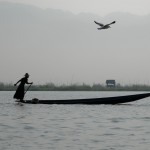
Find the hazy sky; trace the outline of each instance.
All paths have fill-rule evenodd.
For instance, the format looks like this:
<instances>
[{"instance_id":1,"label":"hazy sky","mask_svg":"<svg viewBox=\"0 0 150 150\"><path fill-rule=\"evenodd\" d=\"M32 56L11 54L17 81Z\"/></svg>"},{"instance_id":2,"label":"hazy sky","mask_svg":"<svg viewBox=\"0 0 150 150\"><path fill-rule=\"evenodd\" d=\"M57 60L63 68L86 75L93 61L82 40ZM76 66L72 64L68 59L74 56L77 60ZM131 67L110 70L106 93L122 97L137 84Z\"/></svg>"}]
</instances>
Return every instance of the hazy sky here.
<instances>
[{"instance_id":1,"label":"hazy sky","mask_svg":"<svg viewBox=\"0 0 150 150\"><path fill-rule=\"evenodd\" d=\"M150 73L149 66L150 46L149 42L150 36L150 19L150 0L10 0L4 1L2 2L16 2L13 6L12 3L0 3L0 54L1 52L0 63L1 72L0 81L7 82L15 82L27 72L31 75L29 79L36 84L41 83L52 82L60 84L65 83L105 83L106 79L115 79L117 83L130 84L150 84ZM98 31L94 20L101 21L105 23L115 20L117 22L108 30L102 31ZM58 10L43 10L46 8L61 9L69 12L66 12ZM39 9L29 6L34 5L44 9ZM81 12L89 12L85 14L75 15ZM106 15L112 12L118 12L108 15ZM99 16L91 14L88 13L98 14ZM23 4L18 6L18 2ZM71 10L75 14L70 13ZM142 16L145 14L149 14L149 15Z\"/></svg>"},{"instance_id":2,"label":"hazy sky","mask_svg":"<svg viewBox=\"0 0 150 150\"><path fill-rule=\"evenodd\" d=\"M129 12L135 14L142 15L150 13L150 7L149 9L150 4L150 0L7 0L5 1L13 2L17 2L26 4L30 4L35 5L42 8L48 8L61 9L69 11L72 11L73 13L88 12L89 12L101 15L105 15L111 12L118 11ZM5 0L0 0L0 1L4 1Z\"/></svg>"}]
</instances>

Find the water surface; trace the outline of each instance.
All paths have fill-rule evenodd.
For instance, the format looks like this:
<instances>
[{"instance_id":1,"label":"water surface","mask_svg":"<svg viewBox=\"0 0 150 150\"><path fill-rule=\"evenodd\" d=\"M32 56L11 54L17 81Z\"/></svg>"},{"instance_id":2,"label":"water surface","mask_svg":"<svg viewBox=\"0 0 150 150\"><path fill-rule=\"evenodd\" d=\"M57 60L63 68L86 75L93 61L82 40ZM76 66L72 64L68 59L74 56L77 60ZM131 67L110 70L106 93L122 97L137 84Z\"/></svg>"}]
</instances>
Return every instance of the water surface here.
<instances>
[{"instance_id":1,"label":"water surface","mask_svg":"<svg viewBox=\"0 0 150 150\"><path fill-rule=\"evenodd\" d=\"M128 150L149 150L150 144L150 98L147 98L124 105L33 105L25 104L21 106L14 102L14 100L12 99L14 92L0 92L0 150L14 150L18 149L25 150L41 150L39 149L48 150ZM28 92L25 99L30 99L36 97L40 99L59 99L82 98L99 97L114 96L141 93L145 92Z\"/></svg>"}]
</instances>

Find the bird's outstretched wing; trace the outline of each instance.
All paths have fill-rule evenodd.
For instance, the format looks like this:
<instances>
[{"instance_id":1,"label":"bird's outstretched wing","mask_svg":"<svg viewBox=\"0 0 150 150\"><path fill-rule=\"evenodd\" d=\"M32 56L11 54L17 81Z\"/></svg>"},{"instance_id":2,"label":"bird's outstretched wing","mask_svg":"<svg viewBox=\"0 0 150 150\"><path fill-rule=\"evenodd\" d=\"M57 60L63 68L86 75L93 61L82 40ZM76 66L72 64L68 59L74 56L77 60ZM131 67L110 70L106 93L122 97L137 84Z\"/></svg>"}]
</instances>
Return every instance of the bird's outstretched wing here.
<instances>
[{"instance_id":1,"label":"bird's outstretched wing","mask_svg":"<svg viewBox=\"0 0 150 150\"><path fill-rule=\"evenodd\" d=\"M102 27L104 26L104 24L96 22L97 21L94 21L96 24Z\"/></svg>"},{"instance_id":2,"label":"bird's outstretched wing","mask_svg":"<svg viewBox=\"0 0 150 150\"><path fill-rule=\"evenodd\" d=\"M114 21L108 24L106 25L110 25L116 23L116 21Z\"/></svg>"}]
</instances>

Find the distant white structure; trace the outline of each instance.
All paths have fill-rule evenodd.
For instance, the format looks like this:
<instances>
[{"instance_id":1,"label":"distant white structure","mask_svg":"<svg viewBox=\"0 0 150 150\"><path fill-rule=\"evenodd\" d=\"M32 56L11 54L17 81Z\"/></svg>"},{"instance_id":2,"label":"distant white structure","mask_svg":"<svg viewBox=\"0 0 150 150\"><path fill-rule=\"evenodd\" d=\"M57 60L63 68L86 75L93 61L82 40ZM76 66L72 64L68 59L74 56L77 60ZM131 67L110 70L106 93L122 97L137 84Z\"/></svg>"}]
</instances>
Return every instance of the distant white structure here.
<instances>
[{"instance_id":1,"label":"distant white structure","mask_svg":"<svg viewBox=\"0 0 150 150\"><path fill-rule=\"evenodd\" d=\"M106 83L107 87L115 87L116 85L116 84L115 80L106 80Z\"/></svg>"}]
</instances>

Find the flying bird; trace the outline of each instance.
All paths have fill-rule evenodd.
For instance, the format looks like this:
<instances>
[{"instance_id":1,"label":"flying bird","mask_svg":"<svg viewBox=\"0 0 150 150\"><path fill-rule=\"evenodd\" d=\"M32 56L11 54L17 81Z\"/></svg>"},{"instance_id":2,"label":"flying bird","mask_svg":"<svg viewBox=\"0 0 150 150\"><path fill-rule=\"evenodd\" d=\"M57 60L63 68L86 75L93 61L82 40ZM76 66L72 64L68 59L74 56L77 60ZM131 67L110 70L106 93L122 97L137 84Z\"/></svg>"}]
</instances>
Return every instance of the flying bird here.
<instances>
[{"instance_id":1,"label":"flying bird","mask_svg":"<svg viewBox=\"0 0 150 150\"><path fill-rule=\"evenodd\" d=\"M98 30L111 28L110 25L116 23L116 21L114 21L108 24L105 24L105 25L101 23L99 23L95 21L94 21L96 24L100 26L100 28L97 28Z\"/></svg>"}]
</instances>

